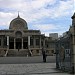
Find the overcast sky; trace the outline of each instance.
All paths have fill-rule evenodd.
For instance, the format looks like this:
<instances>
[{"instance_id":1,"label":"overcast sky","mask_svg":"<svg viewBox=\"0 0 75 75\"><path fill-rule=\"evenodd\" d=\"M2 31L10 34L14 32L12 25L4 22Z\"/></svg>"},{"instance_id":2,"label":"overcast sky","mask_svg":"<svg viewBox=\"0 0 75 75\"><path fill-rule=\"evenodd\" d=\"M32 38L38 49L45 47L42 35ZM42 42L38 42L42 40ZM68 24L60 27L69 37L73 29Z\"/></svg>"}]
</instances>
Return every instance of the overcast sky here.
<instances>
[{"instance_id":1,"label":"overcast sky","mask_svg":"<svg viewBox=\"0 0 75 75\"><path fill-rule=\"evenodd\" d=\"M18 13L19 10L20 17L24 19L25 19L28 24L28 28L31 29L35 30L36 29L41 31L41 33L44 33L47 37L49 34L50 33L59 33L59 35L68 30L69 30L70 25L72 25L72 23L71 16L73 15L75 7L74 2L75 0L0 0L0 29L8 29L10 24L11 20L17 17Z\"/></svg>"}]
</instances>

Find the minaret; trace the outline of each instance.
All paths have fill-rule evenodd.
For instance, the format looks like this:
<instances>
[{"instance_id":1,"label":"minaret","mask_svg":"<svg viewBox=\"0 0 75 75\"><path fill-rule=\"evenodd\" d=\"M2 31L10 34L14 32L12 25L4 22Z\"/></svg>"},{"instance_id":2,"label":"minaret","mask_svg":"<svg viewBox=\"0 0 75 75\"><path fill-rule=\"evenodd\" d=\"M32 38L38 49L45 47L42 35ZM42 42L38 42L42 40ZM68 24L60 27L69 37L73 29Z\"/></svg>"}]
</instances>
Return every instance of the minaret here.
<instances>
[{"instance_id":1,"label":"minaret","mask_svg":"<svg viewBox=\"0 0 75 75\"><path fill-rule=\"evenodd\" d=\"M70 18L72 18L72 22L73 32L72 34L73 38L72 37L73 41L71 42L73 42L73 46L71 47L73 47L72 56L72 63L74 71L75 74L75 12L74 15Z\"/></svg>"}]
</instances>

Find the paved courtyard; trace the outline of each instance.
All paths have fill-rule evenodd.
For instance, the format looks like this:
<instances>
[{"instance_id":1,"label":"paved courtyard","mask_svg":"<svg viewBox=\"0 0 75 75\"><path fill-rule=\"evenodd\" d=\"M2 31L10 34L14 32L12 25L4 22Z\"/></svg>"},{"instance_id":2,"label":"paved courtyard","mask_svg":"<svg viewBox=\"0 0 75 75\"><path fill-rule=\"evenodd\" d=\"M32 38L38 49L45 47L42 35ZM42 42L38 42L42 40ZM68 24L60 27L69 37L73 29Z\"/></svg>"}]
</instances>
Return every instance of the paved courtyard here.
<instances>
[{"instance_id":1,"label":"paved courtyard","mask_svg":"<svg viewBox=\"0 0 75 75\"><path fill-rule=\"evenodd\" d=\"M0 75L72 75L70 74L61 72L55 69L55 63L32 63L28 64L0 64Z\"/></svg>"},{"instance_id":2,"label":"paved courtyard","mask_svg":"<svg viewBox=\"0 0 75 75\"><path fill-rule=\"evenodd\" d=\"M61 72L58 70L56 70L56 66L55 61L56 61L55 56L47 56L47 62L45 63L43 63L42 56L36 56L34 57L0 57L0 75L72 75L70 74Z\"/></svg>"},{"instance_id":3,"label":"paved courtyard","mask_svg":"<svg viewBox=\"0 0 75 75\"><path fill-rule=\"evenodd\" d=\"M43 61L43 60L42 56L35 56L33 57L0 57L0 64L19 64L32 63L42 63ZM55 63L56 61L56 57L54 56L47 56L47 61L45 62L50 63Z\"/></svg>"}]
</instances>

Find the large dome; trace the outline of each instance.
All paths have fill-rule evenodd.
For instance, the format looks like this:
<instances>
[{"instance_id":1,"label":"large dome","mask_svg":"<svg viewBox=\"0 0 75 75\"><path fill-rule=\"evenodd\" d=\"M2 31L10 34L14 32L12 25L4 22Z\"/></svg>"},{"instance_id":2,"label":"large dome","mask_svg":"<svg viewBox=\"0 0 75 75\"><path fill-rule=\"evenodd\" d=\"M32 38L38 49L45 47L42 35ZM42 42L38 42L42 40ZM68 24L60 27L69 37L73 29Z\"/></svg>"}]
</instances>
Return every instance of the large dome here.
<instances>
[{"instance_id":1,"label":"large dome","mask_svg":"<svg viewBox=\"0 0 75 75\"><path fill-rule=\"evenodd\" d=\"M20 29L28 29L27 24L27 22L23 19L19 17L19 14L18 17L12 20L10 23L9 29L12 29L14 30L17 29L15 30Z\"/></svg>"}]
</instances>

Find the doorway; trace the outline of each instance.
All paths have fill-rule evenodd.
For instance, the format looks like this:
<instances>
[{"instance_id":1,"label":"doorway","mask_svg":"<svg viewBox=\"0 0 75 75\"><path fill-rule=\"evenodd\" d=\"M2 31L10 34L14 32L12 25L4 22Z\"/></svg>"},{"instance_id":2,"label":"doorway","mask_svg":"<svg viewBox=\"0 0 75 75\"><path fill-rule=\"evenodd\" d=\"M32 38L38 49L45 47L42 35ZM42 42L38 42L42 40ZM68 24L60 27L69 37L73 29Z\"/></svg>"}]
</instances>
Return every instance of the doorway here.
<instances>
[{"instance_id":1,"label":"doorway","mask_svg":"<svg viewBox=\"0 0 75 75\"><path fill-rule=\"evenodd\" d=\"M23 40L23 47L24 49L28 49L28 37L24 37Z\"/></svg>"},{"instance_id":2,"label":"doorway","mask_svg":"<svg viewBox=\"0 0 75 75\"><path fill-rule=\"evenodd\" d=\"M14 49L14 42L9 42L9 49Z\"/></svg>"},{"instance_id":3,"label":"doorway","mask_svg":"<svg viewBox=\"0 0 75 75\"><path fill-rule=\"evenodd\" d=\"M22 47L22 39L18 38L17 40L16 38L16 49L21 49Z\"/></svg>"},{"instance_id":4,"label":"doorway","mask_svg":"<svg viewBox=\"0 0 75 75\"><path fill-rule=\"evenodd\" d=\"M14 39L15 38L11 37L8 39L10 40L9 43L9 49L14 49Z\"/></svg>"},{"instance_id":5,"label":"doorway","mask_svg":"<svg viewBox=\"0 0 75 75\"><path fill-rule=\"evenodd\" d=\"M24 49L28 49L28 42L23 42L23 47Z\"/></svg>"}]
</instances>

